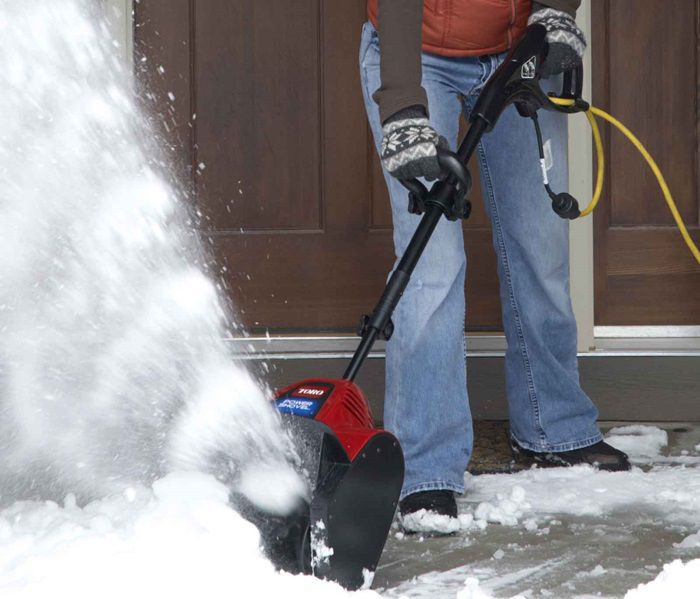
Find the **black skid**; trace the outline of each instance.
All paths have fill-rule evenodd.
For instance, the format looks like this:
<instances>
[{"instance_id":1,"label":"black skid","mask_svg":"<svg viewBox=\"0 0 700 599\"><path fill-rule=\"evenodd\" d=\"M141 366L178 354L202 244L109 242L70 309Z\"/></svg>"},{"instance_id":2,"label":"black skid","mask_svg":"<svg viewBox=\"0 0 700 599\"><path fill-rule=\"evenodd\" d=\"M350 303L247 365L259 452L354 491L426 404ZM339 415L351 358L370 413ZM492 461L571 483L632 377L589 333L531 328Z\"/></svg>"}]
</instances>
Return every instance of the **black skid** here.
<instances>
[{"instance_id":1,"label":"black skid","mask_svg":"<svg viewBox=\"0 0 700 599\"><path fill-rule=\"evenodd\" d=\"M370 437L354 461L350 460L338 439L328 426L320 422L295 416L283 416L301 459L299 469L308 480L311 494L311 502L284 518L263 517L259 514L250 519L259 527L267 555L279 567L292 572L312 573L318 577L335 581L349 589L359 589L365 582L365 571L371 573L375 571L393 520L404 475L403 455L395 437L380 430Z\"/></svg>"},{"instance_id":2,"label":"black skid","mask_svg":"<svg viewBox=\"0 0 700 599\"><path fill-rule=\"evenodd\" d=\"M395 512L404 474L403 454L394 437L385 433L379 433L370 439L356 459L344 468L344 475L338 480L320 481L311 504L311 523L312 537L317 533L317 522L323 521L327 537L323 539L324 546L331 547L334 553L327 559L316 561L314 572L317 576L333 580L350 589L360 588L365 582L365 573L373 573L376 569L384 547Z\"/></svg>"}]
</instances>

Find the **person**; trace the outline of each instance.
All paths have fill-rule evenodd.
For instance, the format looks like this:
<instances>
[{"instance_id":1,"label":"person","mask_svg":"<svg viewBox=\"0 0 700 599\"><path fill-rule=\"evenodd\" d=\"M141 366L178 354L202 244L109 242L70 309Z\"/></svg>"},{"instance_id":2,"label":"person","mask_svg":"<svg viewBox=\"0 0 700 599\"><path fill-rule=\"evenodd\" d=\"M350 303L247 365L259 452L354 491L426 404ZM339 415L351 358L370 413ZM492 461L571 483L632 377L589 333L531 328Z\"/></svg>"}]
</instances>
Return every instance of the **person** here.
<instances>
[{"instance_id":1,"label":"person","mask_svg":"<svg viewBox=\"0 0 700 599\"><path fill-rule=\"evenodd\" d=\"M605 443L596 423L598 410L580 386L577 362L576 326L569 293L568 223L553 212L544 195L534 126L511 106L502 114L495 129L484 136L476 152L486 210L490 218L498 268L502 314L507 344L505 360L511 447L519 462L563 466L587 463L604 470L629 470L628 456ZM390 192L396 257L401 257L421 217L407 212L407 192L398 179L415 177L436 178L440 173L436 150L441 146L456 149L460 112L468 116L482 87L531 22L546 26L549 49L545 62L539 66L543 87L561 88L561 73L579 64L586 48L585 37L574 21L579 0L368 0L369 21L364 25L360 53L361 79L366 110ZM395 331L386 348L385 426L397 435L405 452L406 472L399 505L399 517L405 531L451 532L459 528L455 495L464 493L464 474L472 452L473 432L467 393L464 337L466 260L461 222L441 219L395 312ZM547 151L553 158L547 175L554 189L566 189L568 181L566 115L541 110L539 118Z\"/></svg>"}]
</instances>

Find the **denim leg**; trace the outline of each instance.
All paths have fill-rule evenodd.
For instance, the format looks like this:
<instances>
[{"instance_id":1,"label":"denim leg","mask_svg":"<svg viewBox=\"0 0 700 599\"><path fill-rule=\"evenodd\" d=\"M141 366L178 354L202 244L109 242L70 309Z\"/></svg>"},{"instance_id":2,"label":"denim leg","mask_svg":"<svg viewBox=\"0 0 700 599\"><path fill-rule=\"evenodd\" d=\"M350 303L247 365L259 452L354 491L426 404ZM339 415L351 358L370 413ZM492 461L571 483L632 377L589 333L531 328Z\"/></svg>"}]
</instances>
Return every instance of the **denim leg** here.
<instances>
[{"instance_id":1,"label":"denim leg","mask_svg":"<svg viewBox=\"0 0 700 599\"><path fill-rule=\"evenodd\" d=\"M420 490L449 489L460 493L464 492L464 473L472 450L473 434L467 395L464 341L464 322L465 308L464 287L466 264L461 223L441 219L393 316L396 331L387 345L384 425L400 439L406 459L406 472L401 497ZM439 59L424 57L424 84L429 98L432 126L455 147L461 106L458 92L451 86L448 75L442 73ZM370 96L380 85L378 41L372 27L365 26L360 57L363 92L368 116L376 144L381 141L381 126L377 106ZM384 173L391 198L396 256L402 255L421 217L407 212L407 193L397 180Z\"/></svg>"},{"instance_id":2,"label":"denim leg","mask_svg":"<svg viewBox=\"0 0 700 599\"><path fill-rule=\"evenodd\" d=\"M493 131L483 137L478 153L485 203L492 222L494 247L497 254L503 319L508 345L506 357L506 379L512 437L523 447L536 451L566 451L594 444L603 438L596 424L598 410L581 388L579 381L576 341L577 331L569 294L569 224L553 212L542 181L533 122L518 115L514 107L509 107L502 115ZM545 143L551 150L553 163L548 175L553 191L565 191L568 185L566 116L541 110L539 117Z\"/></svg>"}]
</instances>

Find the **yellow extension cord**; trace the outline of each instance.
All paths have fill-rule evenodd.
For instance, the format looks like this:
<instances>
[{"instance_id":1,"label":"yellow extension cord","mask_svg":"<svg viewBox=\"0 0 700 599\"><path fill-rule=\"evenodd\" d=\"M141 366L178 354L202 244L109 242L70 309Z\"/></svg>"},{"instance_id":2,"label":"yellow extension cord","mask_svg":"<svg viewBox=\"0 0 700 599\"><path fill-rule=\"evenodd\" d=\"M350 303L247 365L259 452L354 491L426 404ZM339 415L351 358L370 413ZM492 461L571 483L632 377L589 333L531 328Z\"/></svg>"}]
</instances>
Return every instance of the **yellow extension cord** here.
<instances>
[{"instance_id":1,"label":"yellow extension cord","mask_svg":"<svg viewBox=\"0 0 700 599\"><path fill-rule=\"evenodd\" d=\"M665 199L683 239L698 263L700 265L700 251L692 239L681 217L664 177L655 161L640 141L627 127L614 117L600 109L592 106L585 113L591 127L596 149L597 159L597 178L593 198L587 207L581 211L581 216L586 216L594 210L601 196L603 186L605 170L605 157L599 128L595 117L599 116L613 125L627 137L645 159L656 177ZM574 100L562 98L550 97L549 99L555 104L565 106L573 105Z\"/></svg>"}]
</instances>

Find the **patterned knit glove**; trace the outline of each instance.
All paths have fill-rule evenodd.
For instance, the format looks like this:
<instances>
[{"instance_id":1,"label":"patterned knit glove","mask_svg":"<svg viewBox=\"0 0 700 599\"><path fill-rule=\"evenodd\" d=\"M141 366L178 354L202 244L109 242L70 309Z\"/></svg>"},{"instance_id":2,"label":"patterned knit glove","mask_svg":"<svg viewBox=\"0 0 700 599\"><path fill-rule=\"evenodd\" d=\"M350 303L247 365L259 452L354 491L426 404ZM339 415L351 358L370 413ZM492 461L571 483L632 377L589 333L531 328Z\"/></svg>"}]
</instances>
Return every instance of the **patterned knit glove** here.
<instances>
[{"instance_id":1,"label":"patterned knit glove","mask_svg":"<svg viewBox=\"0 0 700 599\"><path fill-rule=\"evenodd\" d=\"M393 176L399 179L407 179L423 177L429 180L438 178L441 171L437 156L438 148L447 148L449 143L430 126L423 106L413 106L401 110L386 121L383 126L383 137L381 147L381 158L383 167Z\"/></svg>"},{"instance_id":2,"label":"patterned knit glove","mask_svg":"<svg viewBox=\"0 0 700 599\"><path fill-rule=\"evenodd\" d=\"M545 77L567 71L580 65L587 46L585 36L568 13L544 6L538 2L533 2L532 13L528 21L528 25L535 24L543 25L548 32L546 38L549 45L548 55L541 67L540 72L541 76Z\"/></svg>"}]
</instances>

